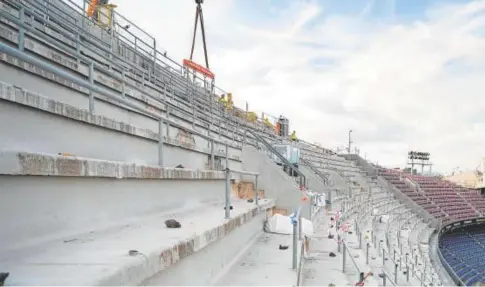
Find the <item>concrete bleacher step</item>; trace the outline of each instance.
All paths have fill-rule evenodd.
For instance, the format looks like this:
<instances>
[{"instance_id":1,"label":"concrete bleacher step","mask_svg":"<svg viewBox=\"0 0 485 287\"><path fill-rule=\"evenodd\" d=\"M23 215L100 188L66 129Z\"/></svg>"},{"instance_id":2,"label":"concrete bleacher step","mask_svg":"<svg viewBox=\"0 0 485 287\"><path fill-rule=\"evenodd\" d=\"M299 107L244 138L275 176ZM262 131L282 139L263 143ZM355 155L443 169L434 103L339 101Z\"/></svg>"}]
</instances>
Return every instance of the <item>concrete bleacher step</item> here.
<instances>
[{"instance_id":1,"label":"concrete bleacher step","mask_svg":"<svg viewBox=\"0 0 485 287\"><path fill-rule=\"evenodd\" d=\"M4 188L0 188L0 222L4 231L0 248L0 271L11 272L6 285L180 285L205 285L233 258L239 249L261 232L263 224L274 205L274 200L262 199L259 206L237 198L231 200L232 209L230 219L224 219L224 172L165 168L69 156L9 151L1 151L0 156L0 179ZM167 229L163 221L171 218L178 220L183 227L176 229ZM200 276L186 276L194 270L200 270Z\"/></svg>"}]
</instances>

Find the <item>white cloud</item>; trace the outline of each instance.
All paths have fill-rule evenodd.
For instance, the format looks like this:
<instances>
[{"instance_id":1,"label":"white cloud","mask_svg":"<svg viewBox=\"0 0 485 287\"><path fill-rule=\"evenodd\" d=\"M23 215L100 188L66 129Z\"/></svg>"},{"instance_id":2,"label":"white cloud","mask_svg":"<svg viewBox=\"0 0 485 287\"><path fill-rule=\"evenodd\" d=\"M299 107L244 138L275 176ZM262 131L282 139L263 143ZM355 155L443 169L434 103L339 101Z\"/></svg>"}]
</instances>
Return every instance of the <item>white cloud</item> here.
<instances>
[{"instance_id":1,"label":"white cloud","mask_svg":"<svg viewBox=\"0 0 485 287\"><path fill-rule=\"evenodd\" d=\"M233 93L237 105L241 107L248 101L250 109L275 115L285 114L300 137L312 142L317 141L330 148L346 144L348 128L355 130L354 141L368 157L382 164L403 166L408 149L417 149L430 152L436 165L435 170L448 171L457 166L473 168L484 154L485 134L485 99L481 94L485 89L485 32L485 1L476 1L466 4L450 4L429 8L422 19L409 22L386 24L364 19L357 12L355 16L331 15L314 1L295 1L275 17L255 24L251 21L251 11L239 10L235 0L210 0L204 4L210 63L220 86ZM195 2L188 0L147 0L141 1L117 0L118 11L149 31L174 59L180 60L189 55L195 10ZM195 59L203 64L202 51L199 45Z\"/></svg>"}]
</instances>

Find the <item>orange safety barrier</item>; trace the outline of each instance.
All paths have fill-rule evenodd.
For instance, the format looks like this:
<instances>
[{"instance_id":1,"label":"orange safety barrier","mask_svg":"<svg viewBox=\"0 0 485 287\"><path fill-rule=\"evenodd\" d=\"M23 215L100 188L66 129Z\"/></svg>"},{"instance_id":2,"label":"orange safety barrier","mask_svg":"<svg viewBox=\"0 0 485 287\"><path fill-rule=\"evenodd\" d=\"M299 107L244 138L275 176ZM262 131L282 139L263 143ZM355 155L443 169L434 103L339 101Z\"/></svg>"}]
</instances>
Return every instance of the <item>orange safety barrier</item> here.
<instances>
[{"instance_id":1,"label":"orange safety barrier","mask_svg":"<svg viewBox=\"0 0 485 287\"><path fill-rule=\"evenodd\" d=\"M92 17L94 15L96 6L97 6L98 0L91 0L91 1L88 8L87 15L88 17Z\"/></svg>"},{"instance_id":2,"label":"orange safety barrier","mask_svg":"<svg viewBox=\"0 0 485 287\"><path fill-rule=\"evenodd\" d=\"M211 79L214 79L215 75L208 69L190 60L186 59L183 60L183 65L186 67L190 68L202 74Z\"/></svg>"}]
</instances>

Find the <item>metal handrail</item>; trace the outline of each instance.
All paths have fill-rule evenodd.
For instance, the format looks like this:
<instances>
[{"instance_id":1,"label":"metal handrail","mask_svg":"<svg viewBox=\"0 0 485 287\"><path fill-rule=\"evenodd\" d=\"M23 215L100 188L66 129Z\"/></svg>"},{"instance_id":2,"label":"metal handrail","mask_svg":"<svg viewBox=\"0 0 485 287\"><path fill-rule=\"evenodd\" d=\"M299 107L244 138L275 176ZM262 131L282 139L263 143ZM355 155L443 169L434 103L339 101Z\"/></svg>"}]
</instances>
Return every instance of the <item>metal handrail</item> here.
<instances>
[{"instance_id":1,"label":"metal handrail","mask_svg":"<svg viewBox=\"0 0 485 287\"><path fill-rule=\"evenodd\" d=\"M59 29L49 22L44 19L38 19L38 20L66 38L83 46L99 56L104 57L91 49L91 45L99 49L108 54L113 58L117 60L118 62L111 60L109 57L104 59L111 65L111 68L117 68L120 72L128 66L135 71L142 73L145 73L139 67L112 52L107 48L101 46L95 42L90 42L88 45L79 40L89 34L85 30L82 36L75 37L66 32L61 29ZM72 54L87 63L92 63L96 68L98 70L108 74L116 80L120 81L130 88L143 94L158 102L162 103L177 111L181 112L186 115L193 116L184 109L164 99L163 101L145 92L145 91L135 84L131 84L122 77L117 76L109 71L105 69L103 65L98 64L94 61L81 54L79 50L75 50L66 44L58 42L54 42L50 41L50 43ZM0 11L0 15L6 18L39 37L47 41L49 40L45 34L22 22L8 13ZM197 119L210 126L211 122L202 118ZM34 13L36 12L28 8L23 8L30 13ZM238 129L233 129L240 135L242 135ZM198 113L204 112L197 108ZM214 114L210 113L208 117L212 117ZM164 81L163 85L167 85Z\"/></svg>"},{"instance_id":2,"label":"metal handrail","mask_svg":"<svg viewBox=\"0 0 485 287\"><path fill-rule=\"evenodd\" d=\"M312 163L305 159L301 157L300 158L300 159L304 165L308 166L311 170L317 174L322 180L323 178L324 184L328 184L329 178L324 174L312 164Z\"/></svg>"},{"instance_id":3,"label":"metal handrail","mask_svg":"<svg viewBox=\"0 0 485 287\"><path fill-rule=\"evenodd\" d=\"M300 183L300 188L306 188L306 176L297 168L292 164L282 155L272 146L264 139L259 135L252 131L246 128L245 133L245 134L249 133L251 135L259 142L263 144L267 149L279 158L282 162L288 166L297 173L300 177L301 178ZM244 139L243 144L245 143L246 139Z\"/></svg>"},{"instance_id":4,"label":"metal handrail","mask_svg":"<svg viewBox=\"0 0 485 287\"><path fill-rule=\"evenodd\" d=\"M362 271L359 267L351 253L349 248L348 247L346 241L342 239L343 250L344 254L346 250L347 251L352 262L357 271L358 271L360 277L360 274ZM343 271L345 274L345 260L343 260ZM346 256L342 257L345 258L345 257Z\"/></svg>"},{"instance_id":5,"label":"metal handrail","mask_svg":"<svg viewBox=\"0 0 485 287\"><path fill-rule=\"evenodd\" d=\"M38 67L48 72L50 72L70 81L78 85L86 88L93 92L95 92L122 103L129 107L149 115L159 120L159 134L162 139L164 133L160 133L163 129L163 123L165 122L171 125L190 132L210 141L227 145L225 142L215 139L197 131L190 129L164 117L160 114L151 111L124 99L108 89L94 85L90 82L58 68L35 57L22 52L5 44L0 42L0 51L13 56L23 61ZM159 140L160 147L159 154L159 162L162 166L163 160L163 140Z\"/></svg>"},{"instance_id":6,"label":"metal handrail","mask_svg":"<svg viewBox=\"0 0 485 287\"><path fill-rule=\"evenodd\" d=\"M385 287L386 285L386 280L389 280L393 287L394 286L398 286L397 284L385 270L382 270L382 273L384 277L383 278L383 286Z\"/></svg>"},{"instance_id":7,"label":"metal handrail","mask_svg":"<svg viewBox=\"0 0 485 287\"><path fill-rule=\"evenodd\" d=\"M100 41L90 41L88 44L95 47L110 55L120 61L133 68L134 71L138 71L142 75L146 75L148 71L144 70L140 70L140 68L111 52L113 51L107 47L100 47L96 42L101 42L105 44L102 40ZM79 38L85 40L88 38L100 39L91 34L89 31L84 31L84 29L76 25L70 31L77 31L73 33L78 33L82 32L83 36ZM180 84L185 87L185 90L189 89L189 83L190 82L185 81L177 72L175 78L171 72L166 77L171 79L170 81L176 80ZM235 131L241 135L239 129L239 125L244 121L238 122L239 119L235 117L228 117L228 121L225 121L225 124L237 128L232 130ZM222 118L224 114L218 109L213 110L216 113L212 113L212 112L212 108L208 116L211 120L208 126L212 125L213 120L212 119L213 116L218 114ZM196 101L201 105L197 105L197 111L200 112L202 111L198 108L204 106L204 103L200 102L201 97L192 97L192 101ZM166 69L157 65L152 67L162 74L166 74ZM206 102L209 101L213 102L214 100L212 96L208 96L205 91L202 95ZM81 9L79 6L69 0L66 0L79 9ZM63 27L65 26L74 25L70 22L64 23ZM177 110L181 110L178 106L172 106L173 109ZM76 12L78 11L72 10L77 13L79 17L84 17L81 13ZM43 13L47 10L51 11L54 9L41 9ZM48 22L44 22L45 25L53 25ZM91 21L89 19L83 18L83 24L85 20ZM198 88L193 85L190 85L192 89L193 88ZM89 45L87 48L96 53L96 51L90 49ZM56 31L62 34L65 31ZM154 77L153 80L158 80L158 77ZM37 3L35 3L34 6L38 7ZM114 63L115 67L119 63ZM169 91L166 87L164 91ZM248 126L247 123L243 123L244 125ZM73 7L65 6L71 9ZM181 111L187 113L184 109ZM37 19L42 21L42 18ZM172 103L168 102L169 106ZM64 10L60 12L65 13ZM172 89L176 88L174 85ZM59 3L63 3L61 0ZM14 5L18 5L15 2ZM55 18L54 16L49 18ZM163 82L165 86L165 81L163 81ZM174 98L172 99L180 101ZM72 42L74 40L71 38ZM135 53L137 51L132 51ZM147 57L143 55L142 57ZM194 111L194 106L192 108ZM202 112L204 114L205 110ZM206 123L208 122L204 120Z\"/></svg>"},{"instance_id":8,"label":"metal handrail","mask_svg":"<svg viewBox=\"0 0 485 287\"><path fill-rule=\"evenodd\" d=\"M303 270L305 257L304 255L305 249L304 251L305 245L305 241L304 239L301 243L300 254L300 258L297 270L297 279L296 286L301 286L302 280Z\"/></svg>"},{"instance_id":9,"label":"metal handrail","mask_svg":"<svg viewBox=\"0 0 485 287\"><path fill-rule=\"evenodd\" d=\"M421 216L425 221L431 221L436 225L438 221L436 218L427 211L420 205L415 202L406 194L402 192L398 189L389 183L386 179L379 175L378 174L378 179L387 186L386 186L394 195L399 194L399 197L407 202L412 204L414 208L413 207L414 212Z\"/></svg>"},{"instance_id":10,"label":"metal handrail","mask_svg":"<svg viewBox=\"0 0 485 287\"><path fill-rule=\"evenodd\" d=\"M142 107L136 105L119 96L115 95L107 89L101 88L104 91L94 89L95 86L90 84L86 86L75 81L82 81L81 79L73 80L74 76L59 69L51 65L54 70L50 71L55 74L64 75L70 80L79 85L103 95L121 102L126 105L138 111L149 115L156 118L162 117L163 121L168 123L171 125L180 129L188 131L205 139L221 144L225 145L229 143L211 137L192 129L186 127L177 123L177 122L167 119ZM94 61L75 50L60 42L51 42L51 44L65 51L75 55L85 62L92 66L98 70L108 74L115 79L124 83L129 87L142 93L148 97L160 103L159 99L145 92L134 84L129 83L122 77L117 76ZM43 39L48 40L47 36L45 34L5 12L0 10L0 16L1 16L11 21L28 31ZM76 39L64 33L66 37L76 42ZM174 104L168 103L172 108L176 108ZM178 110L187 114L189 114L182 109ZM241 147L228 144L238 149ZM34 12L26 8L24 9L32 13ZM47 62L42 65L49 65ZM18 52L16 57L20 57ZM106 95L110 92L111 96ZM9 47L11 51L15 50ZM39 64L41 60L37 60ZM164 104L168 102L160 102Z\"/></svg>"}]
</instances>

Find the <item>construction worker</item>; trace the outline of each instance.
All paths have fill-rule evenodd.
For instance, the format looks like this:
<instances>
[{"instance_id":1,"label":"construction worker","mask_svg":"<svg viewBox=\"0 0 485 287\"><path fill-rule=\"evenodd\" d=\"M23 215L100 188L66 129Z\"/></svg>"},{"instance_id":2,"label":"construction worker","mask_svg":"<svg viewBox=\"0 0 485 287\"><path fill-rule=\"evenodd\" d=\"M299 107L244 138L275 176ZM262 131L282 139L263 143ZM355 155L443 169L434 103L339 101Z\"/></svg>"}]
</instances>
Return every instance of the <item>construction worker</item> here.
<instances>
[{"instance_id":1,"label":"construction worker","mask_svg":"<svg viewBox=\"0 0 485 287\"><path fill-rule=\"evenodd\" d=\"M296 133L294 130L291 135L291 140L293 141L297 141L297 138Z\"/></svg>"},{"instance_id":2,"label":"construction worker","mask_svg":"<svg viewBox=\"0 0 485 287\"><path fill-rule=\"evenodd\" d=\"M227 106L227 100L225 94L221 95L221 96L219 100L219 102L223 105L223 109L225 109Z\"/></svg>"},{"instance_id":3,"label":"construction worker","mask_svg":"<svg viewBox=\"0 0 485 287\"><path fill-rule=\"evenodd\" d=\"M264 121L265 126L269 128L273 127L272 126L272 125L268 119L269 118L265 118Z\"/></svg>"},{"instance_id":4,"label":"construction worker","mask_svg":"<svg viewBox=\"0 0 485 287\"><path fill-rule=\"evenodd\" d=\"M280 130L281 126L279 122L277 122L275 127L275 131L277 135L280 135Z\"/></svg>"}]
</instances>

